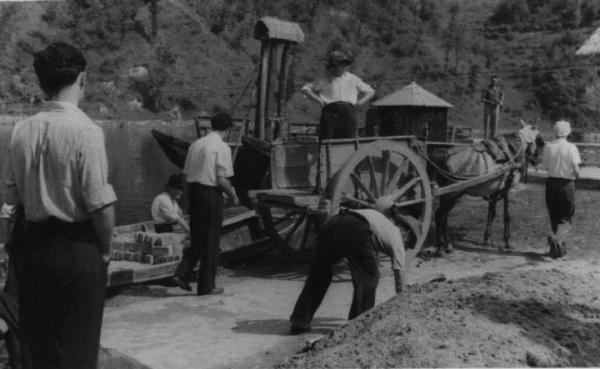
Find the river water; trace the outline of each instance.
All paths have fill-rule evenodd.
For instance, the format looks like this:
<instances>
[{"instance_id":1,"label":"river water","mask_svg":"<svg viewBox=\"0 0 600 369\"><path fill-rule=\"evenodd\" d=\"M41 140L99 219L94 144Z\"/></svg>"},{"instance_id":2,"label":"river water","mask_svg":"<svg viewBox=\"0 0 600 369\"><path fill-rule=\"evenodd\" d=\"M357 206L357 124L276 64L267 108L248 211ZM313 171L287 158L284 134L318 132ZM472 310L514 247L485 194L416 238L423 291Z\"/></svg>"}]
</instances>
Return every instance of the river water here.
<instances>
[{"instance_id":1,"label":"river water","mask_svg":"<svg viewBox=\"0 0 600 369\"><path fill-rule=\"evenodd\" d=\"M157 129L183 139L192 140L196 137L195 129L192 123L140 122L124 122L103 121L97 122L103 129L106 141L106 147L109 165L109 181L113 186L117 194L118 200L116 205L117 219L117 225L150 220L150 206L154 197L163 190L169 176L180 171L166 157L151 134L151 129ZM6 154L6 150L14 124L1 124L0 129L0 165L4 165ZM186 209L185 200L180 204Z\"/></svg>"}]
</instances>

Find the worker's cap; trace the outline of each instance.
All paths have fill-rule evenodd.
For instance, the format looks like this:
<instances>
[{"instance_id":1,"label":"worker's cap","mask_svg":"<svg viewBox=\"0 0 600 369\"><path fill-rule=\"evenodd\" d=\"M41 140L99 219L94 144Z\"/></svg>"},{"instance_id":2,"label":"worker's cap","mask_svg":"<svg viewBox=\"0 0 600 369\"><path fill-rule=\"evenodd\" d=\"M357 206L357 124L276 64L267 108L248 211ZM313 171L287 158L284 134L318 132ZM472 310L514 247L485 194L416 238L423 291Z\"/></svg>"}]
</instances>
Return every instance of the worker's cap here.
<instances>
[{"instance_id":1,"label":"worker's cap","mask_svg":"<svg viewBox=\"0 0 600 369\"><path fill-rule=\"evenodd\" d=\"M571 127L569 122L567 121L562 120L556 122L553 127L554 133L557 137L567 137L571 132Z\"/></svg>"},{"instance_id":2,"label":"worker's cap","mask_svg":"<svg viewBox=\"0 0 600 369\"><path fill-rule=\"evenodd\" d=\"M381 197L376 200L374 209L387 216L389 216L390 212L390 211L394 205L394 201L392 197L390 196L383 196L385 197Z\"/></svg>"},{"instance_id":3,"label":"worker's cap","mask_svg":"<svg viewBox=\"0 0 600 369\"><path fill-rule=\"evenodd\" d=\"M183 189L183 174L179 173L180 174L174 174L170 176L166 185L168 187L181 190Z\"/></svg>"},{"instance_id":4,"label":"worker's cap","mask_svg":"<svg viewBox=\"0 0 600 369\"><path fill-rule=\"evenodd\" d=\"M328 66L351 65L354 58L351 52L347 50L333 50L328 53L327 58L327 62Z\"/></svg>"}]
</instances>

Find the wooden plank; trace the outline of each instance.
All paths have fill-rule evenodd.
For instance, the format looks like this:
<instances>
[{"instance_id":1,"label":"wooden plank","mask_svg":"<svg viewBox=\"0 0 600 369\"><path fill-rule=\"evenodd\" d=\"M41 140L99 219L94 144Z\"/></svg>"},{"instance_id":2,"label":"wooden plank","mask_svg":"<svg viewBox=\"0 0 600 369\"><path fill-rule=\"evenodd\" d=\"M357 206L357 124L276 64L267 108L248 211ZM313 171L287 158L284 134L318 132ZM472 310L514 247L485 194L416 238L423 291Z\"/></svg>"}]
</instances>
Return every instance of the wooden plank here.
<instances>
[{"instance_id":1,"label":"wooden plank","mask_svg":"<svg viewBox=\"0 0 600 369\"><path fill-rule=\"evenodd\" d=\"M496 171L480 176L476 177L453 184L446 186L433 189L433 194L435 197L440 196L451 193L458 192L462 191L468 188L483 184L492 181L505 174L509 171L515 167L509 165L502 168Z\"/></svg>"}]
</instances>

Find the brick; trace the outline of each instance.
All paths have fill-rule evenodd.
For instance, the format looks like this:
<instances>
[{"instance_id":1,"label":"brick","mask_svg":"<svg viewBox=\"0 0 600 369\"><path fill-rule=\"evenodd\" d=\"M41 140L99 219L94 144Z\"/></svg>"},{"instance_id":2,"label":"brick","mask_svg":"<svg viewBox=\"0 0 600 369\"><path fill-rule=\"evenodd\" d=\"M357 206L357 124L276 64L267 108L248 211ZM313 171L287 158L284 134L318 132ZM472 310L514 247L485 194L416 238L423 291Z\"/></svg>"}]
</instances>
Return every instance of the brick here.
<instances>
[{"instance_id":1,"label":"brick","mask_svg":"<svg viewBox=\"0 0 600 369\"><path fill-rule=\"evenodd\" d=\"M125 247L124 242L118 241L113 241L111 244L111 250L116 251L124 251L125 249Z\"/></svg>"},{"instance_id":2,"label":"brick","mask_svg":"<svg viewBox=\"0 0 600 369\"><path fill-rule=\"evenodd\" d=\"M142 243L134 242L126 242L125 241L124 246L125 251L130 252L134 252L149 253L151 248L147 245Z\"/></svg>"},{"instance_id":3,"label":"brick","mask_svg":"<svg viewBox=\"0 0 600 369\"><path fill-rule=\"evenodd\" d=\"M156 246L152 247L152 255L155 256L169 256L173 255L173 245L170 245L166 246Z\"/></svg>"},{"instance_id":4,"label":"brick","mask_svg":"<svg viewBox=\"0 0 600 369\"><path fill-rule=\"evenodd\" d=\"M154 264L154 257L151 255L143 255L142 258L141 262L145 264Z\"/></svg>"},{"instance_id":5,"label":"brick","mask_svg":"<svg viewBox=\"0 0 600 369\"><path fill-rule=\"evenodd\" d=\"M153 264L161 264L167 262L167 257L165 256L156 256L154 257L155 263Z\"/></svg>"}]
</instances>

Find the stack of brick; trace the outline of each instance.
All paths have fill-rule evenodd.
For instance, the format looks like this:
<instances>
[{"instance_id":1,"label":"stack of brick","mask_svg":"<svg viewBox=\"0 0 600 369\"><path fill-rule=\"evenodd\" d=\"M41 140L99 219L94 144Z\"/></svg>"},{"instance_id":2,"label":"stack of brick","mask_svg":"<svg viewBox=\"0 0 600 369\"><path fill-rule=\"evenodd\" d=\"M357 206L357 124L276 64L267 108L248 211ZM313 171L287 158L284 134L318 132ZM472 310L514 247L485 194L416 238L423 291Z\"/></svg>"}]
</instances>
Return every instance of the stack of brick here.
<instances>
[{"instance_id":1,"label":"stack of brick","mask_svg":"<svg viewBox=\"0 0 600 369\"><path fill-rule=\"evenodd\" d=\"M134 233L133 239L130 235L122 235L118 236L113 240L111 252L111 260L122 260L145 263L146 264L159 264L179 260L182 254L183 246L180 239L173 234L165 233L160 234L153 232L144 232L140 231Z\"/></svg>"}]
</instances>

